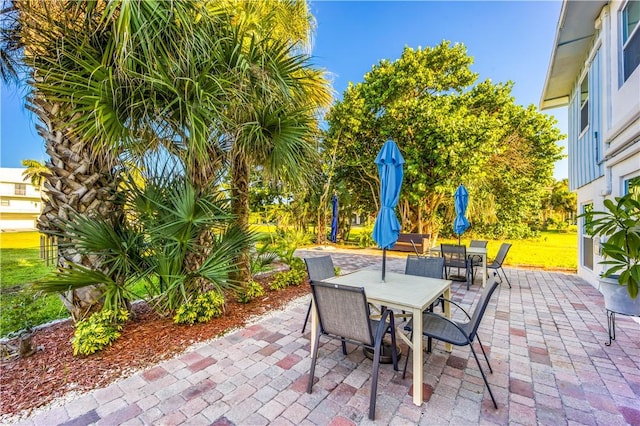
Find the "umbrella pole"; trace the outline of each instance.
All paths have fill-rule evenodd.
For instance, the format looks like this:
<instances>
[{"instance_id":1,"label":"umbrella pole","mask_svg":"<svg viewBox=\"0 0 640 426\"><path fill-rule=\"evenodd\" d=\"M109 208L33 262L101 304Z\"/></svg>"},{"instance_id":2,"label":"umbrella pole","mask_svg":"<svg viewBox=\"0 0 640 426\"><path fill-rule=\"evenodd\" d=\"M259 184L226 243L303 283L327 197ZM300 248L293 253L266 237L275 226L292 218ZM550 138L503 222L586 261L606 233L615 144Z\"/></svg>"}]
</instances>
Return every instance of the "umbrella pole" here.
<instances>
[{"instance_id":1,"label":"umbrella pole","mask_svg":"<svg viewBox=\"0 0 640 426\"><path fill-rule=\"evenodd\" d=\"M385 279L386 259L386 248L383 248L383 252L382 271L382 281L384 284Z\"/></svg>"}]
</instances>

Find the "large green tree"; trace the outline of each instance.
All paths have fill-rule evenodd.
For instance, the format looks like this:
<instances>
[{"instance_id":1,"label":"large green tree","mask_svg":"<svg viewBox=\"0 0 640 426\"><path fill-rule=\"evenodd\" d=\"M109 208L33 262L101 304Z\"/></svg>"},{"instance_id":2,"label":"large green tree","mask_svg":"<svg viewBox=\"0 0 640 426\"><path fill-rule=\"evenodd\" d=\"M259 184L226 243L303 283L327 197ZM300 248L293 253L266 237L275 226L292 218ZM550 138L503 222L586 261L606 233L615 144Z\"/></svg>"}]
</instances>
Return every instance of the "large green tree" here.
<instances>
[{"instance_id":1,"label":"large green tree","mask_svg":"<svg viewBox=\"0 0 640 426\"><path fill-rule=\"evenodd\" d=\"M379 181L373 160L386 139L393 138L398 144L405 159L405 178L398 208L404 230L437 234L450 209L445 208L457 186L462 182L472 190L471 203L487 198L486 189L491 194L497 189L488 184L488 176L501 176L491 160L502 157L507 164L510 150L526 153L534 157L522 158L530 165L522 170L535 187L546 184L554 161L559 157L559 149L555 144L560 135L547 117L516 105L511 95L511 83L495 84L490 81L476 82L477 75L470 70L472 61L463 45L443 42L437 46L420 49L405 48L400 58L394 61L383 60L364 76L364 81L348 87L341 101L335 104L327 117L330 126L325 143L326 147L338 146L336 177L350 186L361 188L361 196L377 209Z\"/></svg>"}]
</instances>

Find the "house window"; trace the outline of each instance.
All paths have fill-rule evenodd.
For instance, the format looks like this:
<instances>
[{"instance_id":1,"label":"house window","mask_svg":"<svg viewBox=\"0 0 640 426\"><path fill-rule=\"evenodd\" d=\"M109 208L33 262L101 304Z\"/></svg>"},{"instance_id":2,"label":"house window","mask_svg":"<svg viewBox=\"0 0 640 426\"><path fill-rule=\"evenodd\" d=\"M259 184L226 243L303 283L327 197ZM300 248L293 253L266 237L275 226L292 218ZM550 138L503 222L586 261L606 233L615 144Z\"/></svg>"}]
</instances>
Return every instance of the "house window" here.
<instances>
[{"instance_id":1,"label":"house window","mask_svg":"<svg viewBox=\"0 0 640 426\"><path fill-rule=\"evenodd\" d=\"M586 74L580 86L580 132L583 132L589 124L588 103L588 73Z\"/></svg>"},{"instance_id":2,"label":"house window","mask_svg":"<svg viewBox=\"0 0 640 426\"><path fill-rule=\"evenodd\" d=\"M622 41L623 63L623 76L625 82L640 63L640 27L639 23L640 19L640 1L628 1L622 12Z\"/></svg>"},{"instance_id":3,"label":"house window","mask_svg":"<svg viewBox=\"0 0 640 426\"><path fill-rule=\"evenodd\" d=\"M26 195L26 184L16 183L15 186L15 195Z\"/></svg>"},{"instance_id":4,"label":"house window","mask_svg":"<svg viewBox=\"0 0 640 426\"><path fill-rule=\"evenodd\" d=\"M0 206L9 206L10 204L9 200L3 199L1 200L0 201Z\"/></svg>"},{"instance_id":5,"label":"house window","mask_svg":"<svg viewBox=\"0 0 640 426\"><path fill-rule=\"evenodd\" d=\"M638 176L624 181L624 194L634 193L635 194L639 194L640 192L640 176Z\"/></svg>"}]
</instances>

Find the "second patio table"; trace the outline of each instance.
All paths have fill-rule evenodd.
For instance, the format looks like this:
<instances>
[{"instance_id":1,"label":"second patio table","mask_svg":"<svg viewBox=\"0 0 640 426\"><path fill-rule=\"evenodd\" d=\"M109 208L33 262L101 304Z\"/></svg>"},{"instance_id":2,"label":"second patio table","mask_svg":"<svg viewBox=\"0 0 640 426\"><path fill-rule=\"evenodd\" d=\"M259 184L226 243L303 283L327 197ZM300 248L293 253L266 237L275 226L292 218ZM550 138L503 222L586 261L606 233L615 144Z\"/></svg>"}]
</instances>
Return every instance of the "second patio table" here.
<instances>
[{"instance_id":1,"label":"second patio table","mask_svg":"<svg viewBox=\"0 0 640 426\"><path fill-rule=\"evenodd\" d=\"M367 299L370 303L409 312L413 315L413 329L419 332L414 332L411 342L403 333L397 333L413 350L413 401L415 405L422 405L423 371L422 328L422 312L430 306L442 293L446 299L450 299L450 280L445 280L387 272L384 284L381 280L381 270L361 270L353 273L334 277L324 280L326 282L364 288ZM318 331L318 324L315 306L312 312L311 345L315 343L315 336ZM445 302L445 315L450 318L450 311L449 304ZM447 345L447 350L451 351L451 345Z\"/></svg>"},{"instance_id":2,"label":"second patio table","mask_svg":"<svg viewBox=\"0 0 640 426\"><path fill-rule=\"evenodd\" d=\"M473 255L476 256L480 256L482 260L482 268L483 272L482 277L482 284L483 288L486 287L487 279L487 247L466 247L466 254L469 256ZM431 251L437 253L441 254L441 246L435 246L430 248Z\"/></svg>"}]
</instances>

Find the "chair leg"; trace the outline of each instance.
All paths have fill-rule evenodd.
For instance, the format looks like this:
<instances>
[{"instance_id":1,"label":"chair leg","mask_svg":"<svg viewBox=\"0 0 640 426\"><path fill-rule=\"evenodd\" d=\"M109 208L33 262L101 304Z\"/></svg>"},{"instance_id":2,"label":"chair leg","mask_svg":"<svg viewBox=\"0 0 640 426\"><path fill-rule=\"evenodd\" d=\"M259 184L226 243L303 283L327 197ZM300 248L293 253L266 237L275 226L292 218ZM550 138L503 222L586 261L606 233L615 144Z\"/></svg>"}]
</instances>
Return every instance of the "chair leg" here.
<instances>
[{"instance_id":1,"label":"chair leg","mask_svg":"<svg viewBox=\"0 0 640 426\"><path fill-rule=\"evenodd\" d=\"M403 373L402 378L405 379L408 362L409 356L410 356L411 348L412 347L408 346L407 355L406 353L405 361L403 369ZM410 339L412 339L412 337L410 334Z\"/></svg>"},{"instance_id":2,"label":"chair leg","mask_svg":"<svg viewBox=\"0 0 640 426\"><path fill-rule=\"evenodd\" d=\"M314 379L315 367L317 359L318 350L319 348L320 332L318 332L316 336L314 348L312 356L312 360L309 375L309 380L307 388L307 393L311 394L312 392L312 388Z\"/></svg>"},{"instance_id":3,"label":"chair leg","mask_svg":"<svg viewBox=\"0 0 640 426\"><path fill-rule=\"evenodd\" d=\"M312 306L312 302L309 302L308 310L307 311L303 325L302 332L300 333L304 334L307 322L308 322L310 315Z\"/></svg>"},{"instance_id":4,"label":"chair leg","mask_svg":"<svg viewBox=\"0 0 640 426\"><path fill-rule=\"evenodd\" d=\"M342 351L344 355L347 355L346 342L344 338L341 338L341 341Z\"/></svg>"},{"instance_id":5,"label":"chair leg","mask_svg":"<svg viewBox=\"0 0 640 426\"><path fill-rule=\"evenodd\" d=\"M507 275L503 268L502 267L498 268L501 270L509 286L509 288L513 288L512 287L509 280Z\"/></svg>"},{"instance_id":6,"label":"chair leg","mask_svg":"<svg viewBox=\"0 0 640 426\"><path fill-rule=\"evenodd\" d=\"M476 333L476 336L475 336L479 344L483 354L488 366L491 373L493 373L492 368L489 361L486 353L478 335Z\"/></svg>"},{"instance_id":7,"label":"chair leg","mask_svg":"<svg viewBox=\"0 0 640 426\"><path fill-rule=\"evenodd\" d=\"M376 401L377 387L379 368L380 355L382 348L382 343L380 340L376 346L374 350L373 371L370 400L369 417L370 420L375 420L375 409Z\"/></svg>"},{"instance_id":8,"label":"chair leg","mask_svg":"<svg viewBox=\"0 0 640 426\"><path fill-rule=\"evenodd\" d=\"M475 351L473 348L472 344L470 342L469 346L475 359L482 376L483 379L493 402L494 407L497 409L498 407L485 374L480 364L479 360Z\"/></svg>"},{"instance_id":9,"label":"chair leg","mask_svg":"<svg viewBox=\"0 0 640 426\"><path fill-rule=\"evenodd\" d=\"M390 325L389 332L391 335L391 348L393 365L394 371L399 371L398 364L397 345L395 331L395 325L393 320L392 318Z\"/></svg>"}]
</instances>

